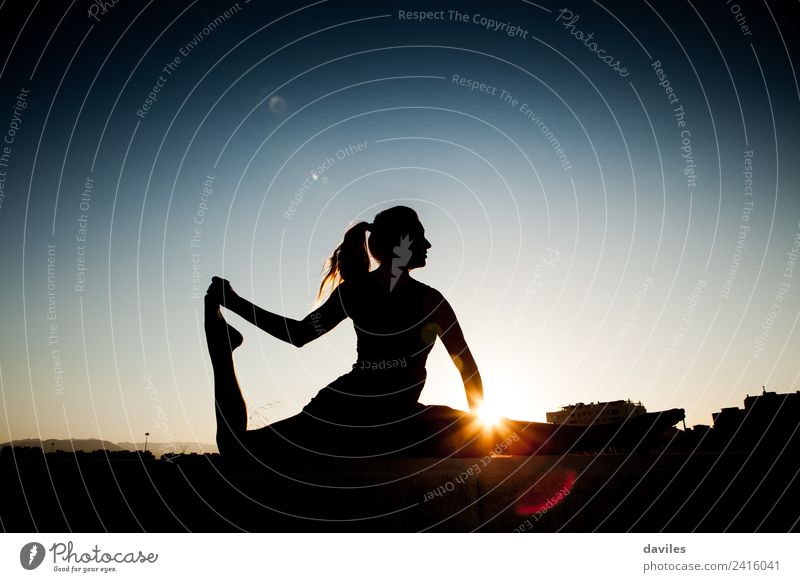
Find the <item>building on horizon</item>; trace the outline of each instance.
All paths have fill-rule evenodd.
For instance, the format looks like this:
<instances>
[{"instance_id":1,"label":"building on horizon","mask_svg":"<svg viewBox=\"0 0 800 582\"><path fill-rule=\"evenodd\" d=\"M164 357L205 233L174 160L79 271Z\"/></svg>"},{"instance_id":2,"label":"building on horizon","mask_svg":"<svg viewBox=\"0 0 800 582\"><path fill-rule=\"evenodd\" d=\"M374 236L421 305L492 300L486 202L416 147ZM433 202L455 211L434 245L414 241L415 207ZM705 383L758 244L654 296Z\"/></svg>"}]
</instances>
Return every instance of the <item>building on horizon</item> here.
<instances>
[{"instance_id":1,"label":"building on horizon","mask_svg":"<svg viewBox=\"0 0 800 582\"><path fill-rule=\"evenodd\" d=\"M713 430L716 438L722 445L725 450L738 451L764 451L797 450L800 446L800 391L785 393L778 393L774 391L767 391L762 385L762 394L753 396L747 395L744 401L744 408L732 407L723 408L718 412L712 414Z\"/></svg>"},{"instance_id":2,"label":"building on horizon","mask_svg":"<svg viewBox=\"0 0 800 582\"><path fill-rule=\"evenodd\" d=\"M564 406L558 411L546 413L546 419L549 424L587 426L593 424L608 424L646 414L646 410L641 402L634 403L629 399L606 402L601 402L585 404L581 402Z\"/></svg>"}]
</instances>

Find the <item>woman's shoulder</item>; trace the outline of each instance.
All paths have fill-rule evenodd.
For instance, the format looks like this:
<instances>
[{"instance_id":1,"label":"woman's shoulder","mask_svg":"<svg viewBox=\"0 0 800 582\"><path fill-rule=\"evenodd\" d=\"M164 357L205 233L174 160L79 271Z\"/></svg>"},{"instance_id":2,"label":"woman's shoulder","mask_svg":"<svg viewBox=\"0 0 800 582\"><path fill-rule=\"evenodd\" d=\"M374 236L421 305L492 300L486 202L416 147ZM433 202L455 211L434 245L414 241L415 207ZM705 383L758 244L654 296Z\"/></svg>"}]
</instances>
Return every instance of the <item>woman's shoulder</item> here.
<instances>
[{"instance_id":1,"label":"woman's shoulder","mask_svg":"<svg viewBox=\"0 0 800 582\"><path fill-rule=\"evenodd\" d=\"M343 300L352 299L356 299L365 295L373 295L380 286L380 282L372 272L367 275L343 281L336 287L335 292L338 293ZM439 290L416 279L408 278L404 287L408 291L412 291L412 296L415 295L424 300L426 304L429 303L436 305L446 301L443 295Z\"/></svg>"},{"instance_id":2,"label":"woman's shoulder","mask_svg":"<svg viewBox=\"0 0 800 582\"><path fill-rule=\"evenodd\" d=\"M355 302L363 301L365 297L371 296L374 293L375 285L374 281L366 274L361 276L353 277L340 282L333 291L342 302L346 304L351 304Z\"/></svg>"},{"instance_id":3,"label":"woman's shoulder","mask_svg":"<svg viewBox=\"0 0 800 582\"><path fill-rule=\"evenodd\" d=\"M444 296L440 291L433 287L415 279L413 279L415 287L417 288L427 304L434 307L447 301Z\"/></svg>"}]
</instances>

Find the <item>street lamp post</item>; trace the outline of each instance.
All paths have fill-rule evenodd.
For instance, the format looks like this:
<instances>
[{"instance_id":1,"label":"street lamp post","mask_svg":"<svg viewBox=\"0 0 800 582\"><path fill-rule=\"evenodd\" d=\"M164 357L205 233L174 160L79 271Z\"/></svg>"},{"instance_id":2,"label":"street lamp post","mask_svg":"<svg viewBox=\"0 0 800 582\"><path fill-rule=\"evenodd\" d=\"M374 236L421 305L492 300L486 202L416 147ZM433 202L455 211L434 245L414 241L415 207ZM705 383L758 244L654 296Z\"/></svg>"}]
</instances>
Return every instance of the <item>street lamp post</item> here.
<instances>
[{"instance_id":1,"label":"street lamp post","mask_svg":"<svg viewBox=\"0 0 800 582\"><path fill-rule=\"evenodd\" d=\"M146 437L144 450L145 454L147 452L148 444L149 432L145 432L145 437Z\"/></svg>"}]
</instances>

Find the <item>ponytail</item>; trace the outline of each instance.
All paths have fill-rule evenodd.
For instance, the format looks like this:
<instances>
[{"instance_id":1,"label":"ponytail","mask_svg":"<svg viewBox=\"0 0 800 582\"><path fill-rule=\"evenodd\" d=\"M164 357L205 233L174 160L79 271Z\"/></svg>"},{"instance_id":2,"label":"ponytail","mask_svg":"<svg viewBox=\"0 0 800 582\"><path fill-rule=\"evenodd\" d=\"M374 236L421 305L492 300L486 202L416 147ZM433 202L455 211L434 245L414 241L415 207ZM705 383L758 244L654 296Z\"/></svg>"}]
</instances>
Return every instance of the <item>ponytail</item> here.
<instances>
[{"instance_id":1,"label":"ponytail","mask_svg":"<svg viewBox=\"0 0 800 582\"><path fill-rule=\"evenodd\" d=\"M371 224L363 221L350 227L345 234L342 243L336 248L331 256L327 261L322 280L317 296L318 302L324 294L325 288L330 286L332 291L340 282L368 273L370 266L370 257L367 249L366 238L366 232L371 230Z\"/></svg>"}]
</instances>

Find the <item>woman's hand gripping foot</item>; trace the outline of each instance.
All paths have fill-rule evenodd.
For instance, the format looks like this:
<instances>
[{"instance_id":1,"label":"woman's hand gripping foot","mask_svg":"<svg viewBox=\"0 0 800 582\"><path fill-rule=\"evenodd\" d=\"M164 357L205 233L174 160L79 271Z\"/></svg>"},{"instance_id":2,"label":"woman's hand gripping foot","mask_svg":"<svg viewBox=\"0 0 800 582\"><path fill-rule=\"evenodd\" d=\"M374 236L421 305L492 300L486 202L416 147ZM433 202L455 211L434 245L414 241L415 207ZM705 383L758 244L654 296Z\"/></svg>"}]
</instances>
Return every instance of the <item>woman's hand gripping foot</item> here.
<instances>
[{"instance_id":1,"label":"woman's hand gripping foot","mask_svg":"<svg viewBox=\"0 0 800 582\"><path fill-rule=\"evenodd\" d=\"M230 285L226 280L214 277L208 289L204 299L205 307L205 330L207 340L210 346L224 347L233 351L243 343L243 337L240 332L227 323L222 315L220 308L223 299L232 297L234 293Z\"/></svg>"}]
</instances>

